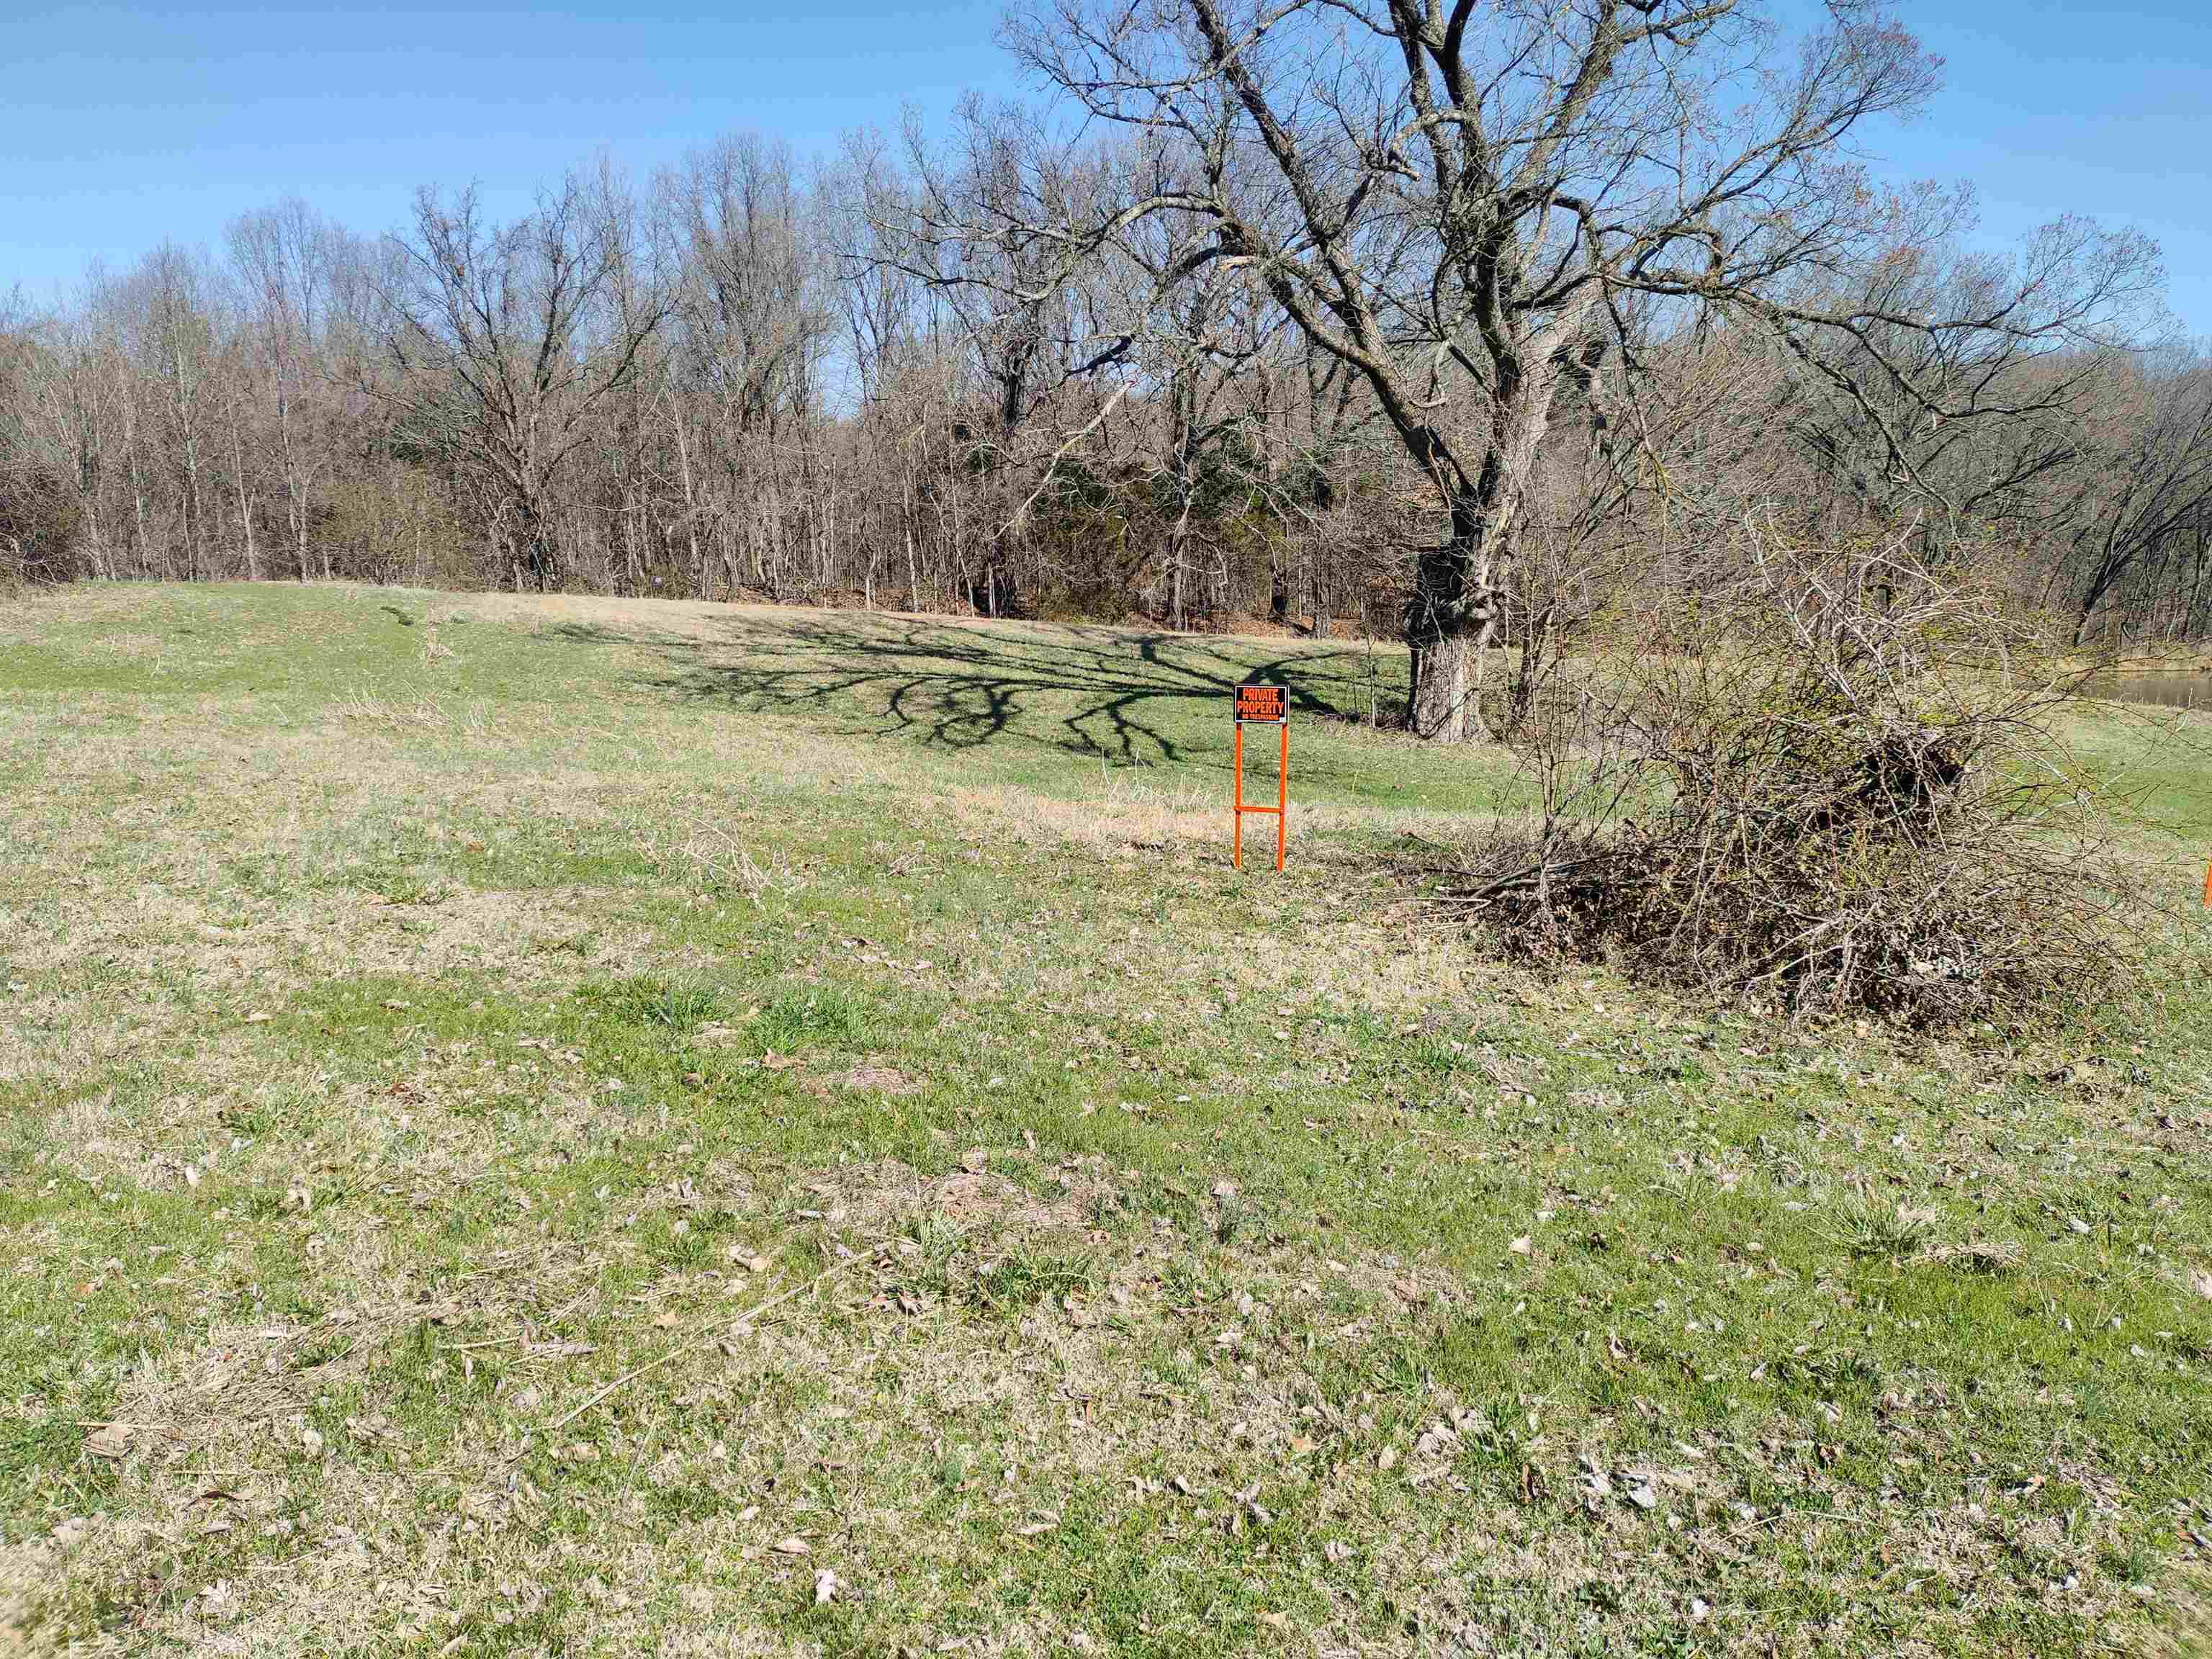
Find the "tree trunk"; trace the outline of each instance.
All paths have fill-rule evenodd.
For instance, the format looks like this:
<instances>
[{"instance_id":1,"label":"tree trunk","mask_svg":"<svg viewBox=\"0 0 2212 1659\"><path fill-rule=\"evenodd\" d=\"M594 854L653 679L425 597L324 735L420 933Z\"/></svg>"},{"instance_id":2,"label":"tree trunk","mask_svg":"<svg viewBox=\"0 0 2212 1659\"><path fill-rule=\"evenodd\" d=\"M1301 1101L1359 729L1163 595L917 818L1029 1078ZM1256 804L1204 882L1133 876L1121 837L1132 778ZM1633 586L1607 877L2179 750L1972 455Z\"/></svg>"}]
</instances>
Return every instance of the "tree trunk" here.
<instances>
[{"instance_id":1,"label":"tree trunk","mask_svg":"<svg viewBox=\"0 0 2212 1659\"><path fill-rule=\"evenodd\" d=\"M1419 736L1431 742L1450 744L1465 741L1468 735L1467 707L1469 666L1468 641L1463 630L1441 632L1423 643L1411 647L1411 728Z\"/></svg>"},{"instance_id":2,"label":"tree trunk","mask_svg":"<svg viewBox=\"0 0 2212 1659\"><path fill-rule=\"evenodd\" d=\"M1407 608L1406 638L1410 652L1410 726L1416 735L1434 743L1457 744L1483 729L1470 690L1471 654L1487 647L1496 602L1488 583L1489 562L1480 556L1483 550L1482 518L1472 501L1460 501L1452 509L1453 534L1444 544L1423 551L1416 566L1414 591Z\"/></svg>"},{"instance_id":3,"label":"tree trunk","mask_svg":"<svg viewBox=\"0 0 2212 1659\"><path fill-rule=\"evenodd\" d=\"M246 465L243 457L243 434L239 422L234 418L233 432L234 467L238 509L244 542L247 580L258 582L260 573L252 498L246 482Z\"/></svg>"},{"instance_id":4,"label":"tree trunk","mask_svg":"<svg viewBox=\"0 0 2212 1659\"><path fill-rule=\"evenodd\" d=\"M2099 603L2103 599L2108 584L2101 570L2093 581L2080 607L2070 642L2073 647L2078 649L2084 645L2092 617Z\"/></svg>"},{"instance_id":5,"label":"tree trunk","mask_svg":"<svg viewBox=\"0 0 2212 1659\"><path fill-rule=\"evenodd\" d=\"M1516 358L1500 361L1486 449L1477 477L1460 483L1449 502L1449 532L1444 543L1420 554L1407 611L1405 637L1412 652L1411 726L1418 736L1447 744L1488 734L1468 676L1469 653L1485 650L1494 640L1502 611L1504 577L1510 564L1512 536L1547 426L1554 381L1548 349L1540 342L1525 354L1537 367ZM1433 431L1422 428L1410 447L1428 465L1441 449ZM1563 337L1574 324L1563 321L1552 332Z\"/></svg>"},{"instance_id":6,"label":"tree trunk","mask_svg":"<svg viewBox=\"0 0 2212 1659\"><path fill-rule=\"evenodd\" d=\"M1451 744L1491 735L1480 708L1479 678L1469 672L1475 656L1494 642L1503 596L1493 578L1503 564L1478 509L1462 501L1453 507L1454 535L1443 546L1425 550L1417 566L1415 592L1407 607L1407 639L1411 653L1410 726L1414 733L1431 742Z\"/></svg>"},{"instance_id":7,"label":"tree trunk","mask_svg":"<svg viewBox=\"0 0 2212 1659\"><path fill-rule=\"evenodd\" d=\"M921 608L919 592L919 578L915 538L910 481L902 478L902 527L908 580L908 611L919 611Z\"/></svg>"},{"instance_id":8,"label":"tree trunk","mask_svg":"<svg viewBox=\"0 0 2212 1659\"><path fill-rule=\"evenodd\" d=\"M106 542L100 512L96 479L91 468L81 463L79 471L79 497L86 524L90 553L95 579L105 581L112 579L114 574L107 555Z\"/></svg>"},{"instance_id":9,"label":"tree trunk","mask_svg":"<svg viewBox=\"0 0 2212 1659\"><path fill-rule=\"evenodd\" d=\"M277 400L277 422L287 495L287 514L296 558L298 580L303 584L310 580L309 549L310 505L308 493L310 464L301 453L292 421L292 406L289 394L280 390Z\"/></svg>"}]
</instances>

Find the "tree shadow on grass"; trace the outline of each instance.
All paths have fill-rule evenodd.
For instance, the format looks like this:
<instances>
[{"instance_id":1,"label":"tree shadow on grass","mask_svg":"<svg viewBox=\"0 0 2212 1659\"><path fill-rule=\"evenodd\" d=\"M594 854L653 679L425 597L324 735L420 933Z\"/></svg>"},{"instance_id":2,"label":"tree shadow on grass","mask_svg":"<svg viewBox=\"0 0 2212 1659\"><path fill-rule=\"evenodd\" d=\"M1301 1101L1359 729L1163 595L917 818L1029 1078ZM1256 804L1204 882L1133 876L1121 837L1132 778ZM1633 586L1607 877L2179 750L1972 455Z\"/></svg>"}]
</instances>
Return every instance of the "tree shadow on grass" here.
<instances>
[{"instance_id":1,"label":"tree shadow on grass","mask_svg":"<svg viewBox=\"0 0 2212 1659\"><path fill-rule=\"evenodd\" d=\"M1295 715L1337 720L1366 720L1374 690L1368 653L1356 647L1285 653L1256 660L1226 653L1213 636L1129 632L1095 627L952 626L908 617L793 614L787 619L735 616L711 622L705 637L614 631L592 624L566 623L546 631L574 643L628 643L647 652L665 667L647 682L680 699L754 709L810 712L824 727L849 735L907 736L933 746L969 750L1001 743L1029 744L1131 766L1185 761L1188 747L1166 728L1171 716L1200 714L1201 703L1217 703L1225 728L1234 687L1249 680L1284 684Z\"/></svg>"}]
</instances>

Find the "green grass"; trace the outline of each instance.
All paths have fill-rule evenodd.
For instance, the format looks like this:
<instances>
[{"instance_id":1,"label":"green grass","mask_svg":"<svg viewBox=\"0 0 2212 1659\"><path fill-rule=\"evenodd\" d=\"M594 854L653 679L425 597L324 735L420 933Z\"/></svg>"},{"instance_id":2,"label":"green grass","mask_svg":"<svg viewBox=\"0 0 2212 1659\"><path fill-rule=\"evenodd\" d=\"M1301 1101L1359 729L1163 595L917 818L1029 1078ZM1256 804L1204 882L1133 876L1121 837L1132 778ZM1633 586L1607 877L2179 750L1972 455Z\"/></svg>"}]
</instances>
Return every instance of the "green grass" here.
<instances>
[{"instance_id":1,"label":"green grass","mask_svg":"<svg viewBox=\"0 0 2212 1659\"><path fill-rule=\"evenodd\" d=\"M2190 1539L2212 1535L2212 984L2196 917L2157 923L2157 993L2051 1030L1912 1040L1872 1027L1794 1030L1592 976L1535 978L1407 908L1425 868L1522 793L1508 757L1428 752L1365 723L1402 681L1402 658L1353 642L1230 641L820 613L274 586L74 590L0 617L0 1611L25 1643L431 1653L640 1651L685 1644L831 1654L964 1651L1986 1654L2138 1651L2172 1629ZM2212 834L2201 732L2112 718L2071 734L2100 774L2142 786L2128 848L2172 898L2193 898ZM1262 675L1293 690L1291 869L1227 866L1228 687Z\"/></svg>"}]
</instances>

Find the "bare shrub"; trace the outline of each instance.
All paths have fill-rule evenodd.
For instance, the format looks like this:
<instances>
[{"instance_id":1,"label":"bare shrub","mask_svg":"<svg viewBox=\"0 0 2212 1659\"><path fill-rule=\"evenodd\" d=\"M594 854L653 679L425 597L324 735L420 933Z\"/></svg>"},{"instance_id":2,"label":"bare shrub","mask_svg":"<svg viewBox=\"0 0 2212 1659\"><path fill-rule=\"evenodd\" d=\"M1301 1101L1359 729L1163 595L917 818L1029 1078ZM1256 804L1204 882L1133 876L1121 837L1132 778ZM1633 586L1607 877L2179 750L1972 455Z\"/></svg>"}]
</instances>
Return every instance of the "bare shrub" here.
<instances>
[{"instance_id":1,"label":"bare shrub","mask_svg":"<svg viewBox=\"0 0 2212 1659\"><path fill-rule=\"evenodd\" d=\"M1722 566L1733 574L1679 602L1671 617L1617 617L1613 650L1559 665L1529 718L1524 756L1542 800L1534 821L1503 834L1451 901L1477 908L1520 951L1558 957L1613 960L1632 970L1794 1011L1870 1011L1942 1024L2091 991L2118 972L2123 958L2111 920L2127 884L2105 857L2105 806L2066 751L2056 718L2083 693L2083 677L1990 590L1919 562L1903 537L1868 548L1821 550L1795 544L1769 523L1747 519Z\"/></svg>"}]
</instances>

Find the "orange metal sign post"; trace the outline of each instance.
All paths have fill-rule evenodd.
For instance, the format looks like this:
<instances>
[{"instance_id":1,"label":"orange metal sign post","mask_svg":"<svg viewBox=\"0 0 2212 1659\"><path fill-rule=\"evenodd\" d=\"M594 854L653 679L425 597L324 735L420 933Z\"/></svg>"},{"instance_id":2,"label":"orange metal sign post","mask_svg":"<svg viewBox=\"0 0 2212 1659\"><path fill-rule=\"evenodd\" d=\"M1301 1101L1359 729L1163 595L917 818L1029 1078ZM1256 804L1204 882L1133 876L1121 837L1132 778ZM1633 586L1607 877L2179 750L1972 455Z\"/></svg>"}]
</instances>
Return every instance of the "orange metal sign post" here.
<instances>
[{"instance_id":1,"label":"orange metal sign post","mask_svg":"<svg viewBox=\"0 0 2212 1659\"><path fill-rule=\"evenodd\" d=\"M1282 686L1256 684L1240 685L1236 690L1236 714L1233 864L1242 868L1242 817L1249 813L1273 815L1277 819L1275 869L1283 870L1285 853L1288 759L1287 696ZM1278 803L1273 806L1246 806L1243 791L1243 729L1246 723L1278 725L1280 732Z\"/></svg>"}]
</instances>

